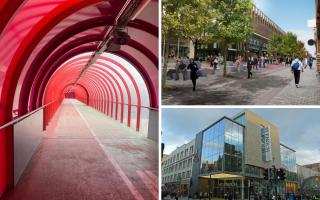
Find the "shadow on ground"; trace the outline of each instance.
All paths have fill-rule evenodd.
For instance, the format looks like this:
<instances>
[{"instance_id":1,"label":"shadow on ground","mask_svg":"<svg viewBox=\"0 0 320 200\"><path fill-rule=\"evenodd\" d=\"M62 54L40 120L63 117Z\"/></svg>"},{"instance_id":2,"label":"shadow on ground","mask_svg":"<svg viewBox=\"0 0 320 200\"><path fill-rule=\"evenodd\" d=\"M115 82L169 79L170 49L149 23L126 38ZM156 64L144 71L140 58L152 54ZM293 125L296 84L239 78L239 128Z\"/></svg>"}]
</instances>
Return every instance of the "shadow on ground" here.
<instances>
[{"instance_id":1,"label":"shadow on ground","mask_svg":"<svg viewBox=\"0 0 320 200\"><path fill-rule=\"evenodd\" d=\"M170 89L163 90L162 95L162 104L167 105L173 104L188 105L241 105L256 104L256 99L261 95L268 96L268 93L275 89L284 88L293 79L290 77L283 77L275 75L255 72L252 79L246 79L246 72L229 75L227 77L215 76L197 79L199 83L196 91L193 93L191 81L187 81L186 84L175 86L174 80L168 83Z\"/></svg>"}]
</instances>

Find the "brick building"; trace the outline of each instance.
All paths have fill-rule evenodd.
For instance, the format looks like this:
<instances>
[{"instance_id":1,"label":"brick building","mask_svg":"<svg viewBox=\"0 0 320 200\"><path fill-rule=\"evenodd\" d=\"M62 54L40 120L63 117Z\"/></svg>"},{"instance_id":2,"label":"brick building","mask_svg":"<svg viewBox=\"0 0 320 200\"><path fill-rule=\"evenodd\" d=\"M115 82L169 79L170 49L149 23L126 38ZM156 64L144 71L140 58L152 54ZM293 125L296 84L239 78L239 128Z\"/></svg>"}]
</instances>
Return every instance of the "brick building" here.
<instances>
[{"instance_id":1,"label":"brick building","mask_svg":"<svg viewBox=\"0 0 320 200\"><path fill-rule=\"evenodd\" d=\"M237 55L245 55L250 52L259 55L266 54L268 46L268 42L272 34L273 33L284 34L285 32L273 21L260 10L258 8L254 7L252 11L252 21L254 30L252 35L245 43L241 42L234 44L228 48L228 56L227 60L235 60ZM169 54L172 55L184 57L194 57L194 44L190 41L176 38L169 41ZM221 45L218 43L211 43L213 44L200 45L199 43L198 50L199 58L204 59L208 56L213 54L218 55L221 51Z\"/></svg>"}]
</instances>

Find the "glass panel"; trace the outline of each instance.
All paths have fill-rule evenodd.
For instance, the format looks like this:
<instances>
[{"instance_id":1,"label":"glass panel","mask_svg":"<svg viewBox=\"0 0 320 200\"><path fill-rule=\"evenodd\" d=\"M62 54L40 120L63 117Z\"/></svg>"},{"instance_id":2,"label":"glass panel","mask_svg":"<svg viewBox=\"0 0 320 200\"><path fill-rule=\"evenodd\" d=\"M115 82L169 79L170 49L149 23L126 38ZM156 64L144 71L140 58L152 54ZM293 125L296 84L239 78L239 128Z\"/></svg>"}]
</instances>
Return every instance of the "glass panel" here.
<instances>
[{"instance_id":1,"label":"glass panel","mask_svg":"<svg viewBox=\"0 0 320 200\"><path fill-rule=\"evenodd\" d=\"M149 134L148 133L148 129L149 117L149 109L147 108L141 108L140 126L140 132L144 134L145 135Z\"/></svg>"},{"instance_id":2,"label":"glass panel","mask_svg":"<svg viewBox=\"0 0 320 200\"><path fill-rule=\"evenodd\" d=\"M131 128L135 130L136 130L136 126L137 114L137 107L135 106L131 106Z\"/></svg>"}]
</instances>

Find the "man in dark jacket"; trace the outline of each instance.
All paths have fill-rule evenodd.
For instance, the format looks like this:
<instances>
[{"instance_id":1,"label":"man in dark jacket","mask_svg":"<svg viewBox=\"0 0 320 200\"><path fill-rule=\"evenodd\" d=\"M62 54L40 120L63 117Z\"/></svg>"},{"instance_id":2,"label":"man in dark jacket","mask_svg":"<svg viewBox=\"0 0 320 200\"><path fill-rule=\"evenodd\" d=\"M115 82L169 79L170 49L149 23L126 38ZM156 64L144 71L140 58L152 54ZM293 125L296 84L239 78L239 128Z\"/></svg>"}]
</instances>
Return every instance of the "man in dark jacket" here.
<instances>
[{"instance_id":1,"label":"man in dark jacket","mask_svg":"<svg viewBox=\"0 0 320 200\"><path fill-rule=\"evenodd\" d=\"M252 76L252 72L251 72L253 64L255 64L253 62L253 58L251 57L249 57L247 63L248 78L249 80Z\"/></svg>"},{"instance_id":2,"label":"man in dark jacket","mask_svg":"<svg viewBox=\"0 0 320 200\"><path fill-rule=\"evenodd\" d=\"M196 79L198 79L198 75L197 72L199 69L197 65L194 61L195 60L191 59L189 60L189 64L187 68L188 69L192 70L191 71L190 76L191 81L192 79L193 87L193 91L197 90L196 89Z\"/></svg>"}]
</instances>

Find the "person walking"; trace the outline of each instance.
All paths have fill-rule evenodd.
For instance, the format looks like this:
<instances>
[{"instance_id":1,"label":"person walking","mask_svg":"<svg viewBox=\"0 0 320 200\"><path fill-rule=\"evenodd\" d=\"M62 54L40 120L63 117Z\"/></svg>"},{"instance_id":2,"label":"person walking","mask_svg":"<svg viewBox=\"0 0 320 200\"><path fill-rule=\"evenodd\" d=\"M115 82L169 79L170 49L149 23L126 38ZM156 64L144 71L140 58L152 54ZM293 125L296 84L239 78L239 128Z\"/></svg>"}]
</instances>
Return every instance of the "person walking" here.
<instances>
[{"instance_id":1,"label":"person walking","mask_svg":"<svg viewBox=\"0 0 320 200\"><path fill-rule=\"evenodd\" d=\"M213 59L214 70L218 69L217 68L218 62L218 58L215 56Z\"/></svg>"},{"instance_id":2,"label":"person walking","mask_svg":"<svg viewBox=\"0 0 320 200\"><path fill-rule=\"evenodd\" d=\"M258 70L258 61L257 56L254 56L253 60L253 64L255 69Z\"/></svg>"},{"instance_id":3,"label":"person walking","mask_svg":"<svg viewBox=\"0 0 320 200\"><path fill-rule=\"evenodd\" d=\"M308 61L308 65L311 70L312 68L313 62L313 58L311 56Z\"/></svg>"},{"instance_id":4,"label":"person walking","mask_svg":"<svg viewBox=\"0 0 320 200\"><path fill-rule=\"evenodd\" d=\"M176 60L175 71L176 73L175 80L179 80L179 73L180 69L179 71L179 66L181 63L181 59L179 56Z\"/></svg>"},{"instance_id":5,"label":"person walking","mask_svg":"<svg viewBox=\"0 0 320 200\"><path fill-rule=\"evenodd\" d=\"M306 69L308 65L308 60L309 59L305 58L303 60L303 67Z\"/></svg>"},{"instance_id":6,"label":"person walking","mask_svg":"<svg viewBox=\"0 0 320 200\"><path fill-rule=\"evenodd\" d=\"M297 56L296 56L294 60L292 61L291 65L291 69L294 75L296 88L299 88L300 76L301 72L303 72L303 65L302 63Z\"/></svg>"},{"instance_id":7,"label":"person walking","mask_svg":"<svg viewBox=\"0 0 320 200\"><path fill-rule=\"evenodd\" d=\"M235 64L236 64L237 73L238 72L240 72L241 56L238 56L238 57Z\"/></svg>"},{"instance_id":8,"label":"person walking","mask_svg":"<svg viewBox=\"0 0 320 200\"><path fill-rule=\"evenodd\" d=\"M249 57L247 63L248 78L249 80L252 76L252 72L251 72L253 64L253 58L251 57Z\"/></svg>"},{"instance_id":9,"label":"person walking","mask_svg":"<svg viewBox=\"0 0 320 200\"><path fill-rule=\"evenodd\" d=\"M262 55L261 60L263 68L265 68L266 58L267 57L263 56Z\"/></svg>"},{"instance_id":10,"label":"person walking","mask_svg":"<svg viewBox=\"0 0 320 200\"><path fill-rule=\"evenodd\" d=\"M192 70L191 71L190 75L190 79L192 80L193 87L193 91L197 90L196 89L196 80L198 79L198 75L197 73L199 69L197 65L192 58L191 60L190 58L189 64L187 68L188 69Z\"/></svg>"}]
</instances>

